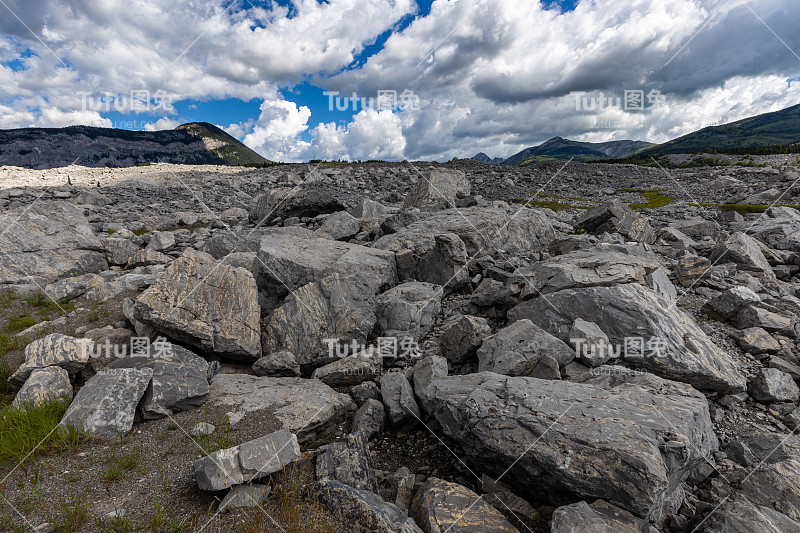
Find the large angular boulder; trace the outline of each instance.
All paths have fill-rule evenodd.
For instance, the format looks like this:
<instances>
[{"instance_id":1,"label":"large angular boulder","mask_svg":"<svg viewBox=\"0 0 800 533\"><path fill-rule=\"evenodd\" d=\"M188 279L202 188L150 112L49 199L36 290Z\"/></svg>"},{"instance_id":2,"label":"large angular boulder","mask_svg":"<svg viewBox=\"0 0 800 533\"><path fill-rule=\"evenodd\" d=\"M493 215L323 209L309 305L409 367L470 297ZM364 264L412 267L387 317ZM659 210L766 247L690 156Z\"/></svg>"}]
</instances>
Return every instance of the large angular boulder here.
<instances>
[{"instance_id":1,"label":"large angular boulder","mask_svg":"<svg viewBox=\"0 0 800 533\"><path fill-rule=\"evenodd\" d=\"M791 375L776 368L762 368L748 384L748 392L756 401L763 402L796 402L800 393L797 385Z\"/></svg>"},{"instance_id":2,"label":"large angular boulder","mask_svg":"<svg viewBox=\"0 0 800 533\"><path fill-rule=\"evenodd\" d=\"M376 322L373 288L360 278L331 276L306 285L291 294L278 309L269 316L262 333L263 353L286 350L295 354L303 372L309 373L314 369L348 354L339 352L339 346L354 342L358 345L364 345Z\"/></svg>"},{"instance_id":3,"label":"large angular boulder","mask_svg":"<svg viewBox=\"0 0 800 533\"><path fill-rule=\"evenodd\" d=\"M725 393L738 393L745 389L746 381L731 356L717 347L688 315L652 291L638 284L626 284L610 287L596 287L566 290L524 302L509 311L508 316L511 321L527 319L560 339L567 341L576 317L596 323L629 364L644 369L662 377L688 383L699 389Z\"/></svg>"},{"instance_id":4,"label":"large angular boulder","mask_svg":"<svg viewBox=\"0 0 800 533\"><path fill-rule=\"evenodd\" d=\"M398 233L381 238L374 244L375 248L389 251L395 254L398 278L402 281L415 280L444 286L446 293L452 292L468 284L469 279L467 250L463 242L456 234L448 232L431 232L426 228L401 229Z\"/></svg>"},{"instance_id":5,"label":"large angular boulder","mask_svg":"<svg viewBox=\"0 0 800 533\"><path fill-rule=\"evenodd\" d=\"M755 222L748 225L746 229L747 233L765 244L770 248L777 250L786 250L796 252L800 252L800 220L797 219L797 210L788 211L771 210L773 216L760 218Z\"/></svg>"},{"instance_id":6,"label":"large angular boulder","mask_svg":"<svg viewBox=\"0 0 800 533\"><path fill-rule=\"evenodd\" d=\"M316 480L338 480L353 488L378 492L378 482L367 448L367 441L366 436L360 433L354 433L346 436L344 440L332 443L319 449L316 459Z\"/></svg>"},{"instance_id":7,"label":"large angular boulder","mask_svg":"<svg viewBox=\"0 0 800 533\"><path fill-rule=\"evenodd\" d=\"M385 502L375 493L365 490L359 490L335 480L326 480L318 482L321 503L330 514L341 524L347 524L347 530L353 533L423 533L411 518L393 504Z\"/></svg>"},{"instance_id":8,"label":"large angular boulder","mask_svg":"<svg viewBox=\"0 0 800 533\"><path fill-rule=\"evenodd\" d=\"M718 320L725 320L730 318L737 314L741 309L749 305L760 303L761 299L752 289L744 286L735 286L722 292L720 295L710 300L703 305L702 310L710 316Z\"/></svg>"},{"instance_id":9,"label":"large angular boulder","mask_svg":"<svg viewBox=\"0 0 800 533\"><path fill-rule=\"evenodd\" d=\"M139 246L133 243L131 240L122 238L106 238L103 242L106 260L111 265L119 265L123 266L128 264L129 259L139 251Z\"/></svg>"},{"instance_id":10,"label":"large angular boulder","mask_svg":"<svg viewBox=\"0 0 800 533\"><path fill-rule=\"evenodd\" d=\"M383 375L380 381L382 399L392 427L398 431L404 432L410 430L419 422L421 415L415 399L412 387L403 373L395 371L390 371Z\"/></svg>"},{"instance_id":11,"label":"large angular boulder","mask_svg":"<svg viewBox=\"0 0 800 533\"><path fill-rule=\"evenodd\" d=\"M552 533L576 533L580 531L594 533L649 533L649 526L646 522L619 508L597 499L591 505L584 502L559 507L553 514Z\"/></svg>"},{"instance_id":12,"label":"large angular boulder","mask_svg":"<svg viewBox=\"0 0 800 533\"><path fill-rule=\"evenodd\" d=\"M307 284L328 276L335 275L342 277L356 277L369 286L374 294L387 290L397 284L397 272L394 254L390 252L313 236L311 232L288 228L283 228L270 231L262 237L259 245L258 258L261 265L261 278L258 283L262 290L281 297Z\"/></svg>"},{"instance_id":13,"label":"large angular boulder","mask_svg":"<svg viewBox=\"0 0 800 533\"><path fill-rule=\"evenodd\" d=\"M634 211L618 198L600 205L588 211L575 221L574 226L596 235L600 235L604 233L618 233L633 241L647 243L652 243L655 237L655 233L646 217Z\"/></svg>"},{"instance_id":14,"label":"large angular boulder","mask_svg":"<svg viewBox=\"0 0 800 533\"><path fill-rule=\"evenodd\" d=\"M711 255L711 259L718 262L732 262L737 264L739 269L758 272L772 274L771 268L767 260L762 253L758 243L755 239L742 232L737 232L730 236L726 241L722 243L714 249Z\"/></svg>"},{"instance_id":15,"label":"large angular boulder","mask_svg":"<svg viewBox=\"0 0 800 533\"><path fill-rule=\"evenodd\" d=\"M315 217L321 214L327 214L345 210L346 206L328 193L319 190L285 187L271 190L259 196L249 213L249 221L257 225L269 224L274 218L301 217Z\"/></svg>"},{"instance_id":16,"label":"large angular boulder","mask_svg":"<svg viewBox=\"0 0 800 533\"><path fill-rule=\"evenodd\" d=\"M484 501L475 493L466 487L437 478L431 478L417 493L411 504L410 514L426 533L444 533L450 531L454 533L482 533L486 532L515 533L519 531L511 525L500 512Z\"/></svg>"},{"instance_id":17,"label":"large angular boulder","mask_svg":"<svg viewBox=\"0 0 800 533\"><path fill-rule=\"evenodd\" d=\"M446 435L458 442L469 460L491 476L503 476L503 482L535 499L561 505L584 499L591 501L601 498L643 519L661 523L674 513L683 501L681 484L694 469L705 463L718 448L705 397L690 386L661 379L650 374L626 375L620 371L612 376L591 378L582 384L484 373L443 378L433 383L435 416Z\"/></svg>"},{"instance_id":18,"label":"large angular boulder","mask_svg":"<svg viewBox=\"0 0 800 533\"><path fill-rule=\"evenodd\" d=\"M168 267L160 279L135 300L134 315L136 320L167 336L204 351L243 361L254 362L261 356L260 329L260 308L258 303L256 283L249 271L219 263L207 254L189 249Z\"/></svg>"},{"instance_id":19,"label":"large angular boulder","mask_svg":"<svg viewBox=\"0 0 800 533\"><path fill-rule=\"evenodd\" d=\"M28 378L13 400L13 405L20 406L25 404L36 405L46 401L62 399L69 400L73 399L73 389L67 371L62 368L55 366L47 367L33 370Z\"/></svg>"},{"instance_id":20,"label":"large angular boulder","mask_svg":"<svg viewBox=\"0 0 800 533\"><path fill-rule=\"evenodd\" d=\"M431 413L431 408L429 390L430 385L435 381L448 375L448 361L443 357L431 355L421 359L414 367L413 381L414 391L419 402L420 407L427 413Z\"/></svg>"},{"instance_id":21,"label":"large angular boulder","mask_svg":"<svg viewBox=\"0 0 800 533\"><path fill-rule=\"evenodd\" d=\"M85 368L90 357L93 353L91 340L85 339L79 339L59 334L52 334L43 338L32 341L25 349L25 360L22 364L7 380L12 384L18 386L22 386L34 370L54 366L60 367L67 371L70 375L74 375Z\"/></svg>"},{"instance_id":22,"label":"large angular boulder","mask_svg":"<svg viewBox=\"0 0 800 533\"><path fill-rule=\"evenodd\" d=\"M429 283L419 282L408 282L397 286L379 295L376 300L376 309L378 333L385 337L393 337L397 339L410 338L418 341L429 332L435 318L441 310L441 300L444 293L441 286Z\"/></svg>"},{"instance_id":23,"label":"large angular boulder","mask_svg":"<svg viewBox=\"0 0 800 533\"><path fill-rule=\"evenodd\" d=\"M326 218L315 234L321 237L336 240L344 240L352 238L359 233L361 225L360 220L345 211L341 211L331 215Z\"/></svg>"},{"instance_id":24,"label":"large angular boulder","mask_svg":"<svg viewBox=\"0 0 800 533\"><path fill-rule=\"evenodd\" d=\"M645 277L662 266L657 257L646 250L636 251L623 247L601 246L590 250L579 250L544 261L535 263L523 272L533 283L533 290L546 294L564 289L597 286L606 286L624 283L634 283L645 284Z\"/></svg>"},{"instance_id":25,"label":"large angular boulder","mask_svg":"<svg viewBox=\"0 0 800 533\"><path fill-rule=\"evenodd\" d=\"M800 523L783 514L768 507L752 503L748 498L735 496L720 503L719 509L713 509L713 514L709 514L703 525L702 533L800 533Z\"/></svg>"},{"instance_id":26,"label":"large angular boulder","mask_svg":"<svg viewBox=\"0 0 800 533\"><path fill-rule=\"evenodd\" d=\"M215 491L226 489L236 485L252 482L281 470L299 458L301 453L297 437L285 428L234 447L217 451L196 460L194 464L195 479L200 490Z\"/></svg>"},{"instance_id":27,"label":"large angular boulder","mask_svg":"<svg viewBox=\"0 0 800 533\"><path fill-rule=\"evenodd\" d=\"M575 351L567 344L543 330L528 320L521 319L500 330L496 334L486 338L477 352L480 372L492 372L512 376L529 376L544 379L561 379L559 368L571 362L575 357Z\"/></svg>"},{"instance_id":28,"label":"large angular boulder","mask_svg":"<svg viewBox=\"0 0 800 533\"><path fill-rule=\"evenodd\" d=\"M29 206L4 211L0 216L0 225L3 229L0 239L0 248L4 253L0 255L0 284L21 284L35 282L43 286L60 279L91 273L98 273L108 269L103 245L84 216L82 210L71 203L62 201L38 201Z\"/></svg>"},{"instance_id":29,"label":"large angular boulder","mask_svg":"<svg viewBox=\"0 0 800 533\"><path fill-rule=\"evenodd\" d=\"M69 408L62 418L61 423L65 425L72 425L87 433L106 438L114 438L127 434L131 429L134 421L136 409L153 376L153 368L122 368L118 369L109 369L93 376L78 392Z\"/></svg>"},{"instance_id":30,"label":"large angular boulder","mask_svg":"<svg viewBox=\"0 0 800 533\"><path fill-rule=\"evenodd\" d=\"M456 198L467 196L471 193L471 184L462 171L453 170L437 169L417 174L419 179L407 196L403 205L405 209L415 208L425 211L442 210L456 207L454 202Z\"/></svg>"},{"instance_id":31,"label":"large angular boulder","mask_svg":"<svg viewBox=\"0 0 800 533\"><path fill-rule=\"evenodd\" d=\"M217 374L212 381L207 402L209 406L225 408L230 423L236 425L242 421L256 418L261 422L273 423L296 434L302 443L313 441L334 435L339 425L345 422L356 409L356 405L347 394L338 393L318 380L297 378L274 378L235 374Z\"/></svg>"},{"instance_id":32,"label":"large angular boulder","mask_svg":"<svg viewBox=\"0 0 800 533\"><path fill-rule=\"evenodd\" d=\"M486 318L469 315L454 315L446 320L442 325L439 341L440 354L455 364L462 364L476 355L477 350L481 345L484 338L490 334L491 329Z\"/></svg>"},{"instance_id":33,"label":"large angular boulder","mask_svg":"<svg viewBox=\"0 0 800 533\"><path fill-rule=\"evenodd\" d=\"M169 344L162 354L154 354L150 357L129 357L117 359L108 365L107 369L114 371L127 368L143 369L148 368L152 370L152 379L145 392L139 407L144 419L149 420L165 417L181 411L190 410L202 405L209 391L208 376L208 362L185 348Z\"/></svg>"},{"instance_id":34,"label":"large angular boulder","mask_svg":"<svg viewBox=\"0 0 800 533\"><path fill-rule=\"evenodd\" d=\"M367 349L367 350L336 360L315 370L311 377L319 380L332 387L354 386L367 381L372 381L380 377L383 367L383 361L382 354L376 349Z\"/></svg>"}]
</instances>

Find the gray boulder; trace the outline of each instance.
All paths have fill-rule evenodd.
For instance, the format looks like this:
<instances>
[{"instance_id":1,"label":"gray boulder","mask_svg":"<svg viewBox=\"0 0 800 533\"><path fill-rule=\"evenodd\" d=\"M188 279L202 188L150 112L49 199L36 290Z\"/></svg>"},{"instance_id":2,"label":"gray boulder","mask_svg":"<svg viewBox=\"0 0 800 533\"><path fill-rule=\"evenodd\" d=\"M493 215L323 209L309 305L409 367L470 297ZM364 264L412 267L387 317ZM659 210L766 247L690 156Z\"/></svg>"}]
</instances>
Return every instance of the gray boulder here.
<instances>
[{"instance_id":1,"label":"gray boulder","mask_svg":"<svg viewBox=\"0 0 800 533\"><path fill-rule=\"evenodd\" d=\"M90 357L93 352L91 340L85 339L78 339L55 333L33 341L25 348L25 360L22 364L7 380L15 386L22 386L34 370L54 366L62 368L73 376L85 368Z\"/></svg>"},{"instance_id":2,"label":"gray boulder","mask_svg":"<svg viewBox=\"0 0 800 533\"><path fill-rule=\"evenodd\" d=\"M703 524L702 533L800 533L800 523L779 512L767 507L752 503L748 498L735 496L722 502L718 509L714 510Z\"/></svg>"},{"instance_id":3,"label":"gray boulder","mask_svg":"<svg viewBox=\"0 0 800 533\"><path fill-rule=\"evenodd\" d=\"M493 372L510 376L529 376L544 379L561 379L559 368L575 359L575 351L562 341L551 335L528 320L521 319L500 330L496 334L486 338L477 352L480 372Z\"/></svg>"},{"instance_id":4,"label":"gray boulder","mask_svg":"<svg viewBox=\"0 0 800 533\"><path fill-rule=\"evenodd\" d=\"M346 240L352 238L359 233L361 225L360 220L345 211L341 211L330 215L326 218L320 227L316 230L315 234L321 237L336 240Z\"/></svg>"},{"instance_id":5,"label":"gray boulder","mask_svg":"<svg viewBox=\"0 0 800 533\"><path fill-rule=\"evenodd\" d=\"M0 227L4 228L0 240L0 249L4 251L0 258L0 284L21 284L35 282L42 286L60 279L91 273L98 273L108 269L103 245L84 216L82 210L71 203L62 201L38 201L30 205L7 210L0 214Z\"/></svg>"},{"instance_id":6,"label":"gray boulder","mask_svg":"<svg viewBox=\"0 0 800 533\"><path fill-rule=\"evenodd\" d=\"M570 331L569 336L569 342L575 349L578 359L583 363L591 367L597 367L609 361L614 355L611 349L611 344L607 336L602 331L596 323L586 321L580 318L576 318Z\"/></svg>"},{"instance_id":7,"label":"gray boulder","mask_svg":"<svg viewBox=\"0 0 800 533\"><path fill-rule=\"evenodd\" d=\"M442 286L421 282L408 282L399 285L379 295L376 300L376 310L378 334L385 337L393 337L397 339L410 338L418 341L429 332L435 318L440 313L443 290Z\"/></svg>"},{"instance_id":8,"label":"gray boulder","mask_svg":"<svg viewBox=\"0 0 800 533\"><path fill-rule=\"evenodd\" d=\"M320 190L285 187L271 190L259 196L249 213L249 221L257 225L269 224L274 218L303 217L313 218L318 215L332 213L345 210L346 206L329 194Z\"/></svg>"},{"instance_id":9,"label":"gray boulder","mask_svg":"<svg viewBox=\"0 0 800 533\"><path fill-rule=\"evenodd\" d=\"M255 362L252 367L255 376L284 377L295 377L300 376L301 372L300 366L297 362L295 355L291 352L284 350L270 353L262 357Z\"/></svg>"},{"instance_id":10,"label":"gray boulder","mask_svg":"<svg viewBox=\"0 0 800 533\"><path fill-rule=\"evenodd\" d=\"M714 249L711 255L711 260L719 262L731 262L736 263L739 269L764 273L772 274L771 268L767 260L764 256L756 240L742 232L737 232L730 236L726 241L722 243Z\"/></svg>"},{"instance_id":11,"label":"gray boulder","mask_svg":"<svg viewBox=\"0 0 800 533\"><path fill-rule=\"evenodd\" d=\"M189 249L168 267L160 279L135 300L134 317L138 321L169 337L195 347L202 351L219 354L234 359L250 362L256 361L261 356L260 329L260 308L258 303L256 283L250 271L221 264L207 254Z\"/></svg>"},{"instance_id":12,"label":"gray boulder","mask_svg":"<svg viewBox=\"0 0 800 533\"><path fill-rule=\"evenodd\" d=\"M653 243L655 236L654 232L647 218L634 211L626 204L618 199L600 205L590 210L577 219L573 225L577 228L581 228L590 233L597 235L605 233L618 233L633 241L647 243Z\"/></svg>"},{"instance_id":13,"label":"gray boulder","mask_svg":"<svg viewBox=\"0 0 800 533\"><path fill-rule=\"evenodd\" d=\"M470 182L462 171L439 169L418 173L418 180L407 196L403 205L403 209L416 208L425 211L441 210L455 207L455 198L469 196L471 189Z\"/></svg>"},{"instance_id":14,"label":"gray boulder","mask_svg":"<svg viewBox=\"0 0 800 533\"><path fill-rule=\"evenodd\" d=\"M775 368L762 368L753 379L748 382L748 392L756 401L763 402L796 402L800 392L797 385L790 375Z\"/></svg>"},{"instance_id":15,"label":"gray boulder","mask_svg":"<svg viewBox=\"0 0 800 533\"><path fill-rule=\"evenodd\" d=\"M439 342L440 354L455 364L462 364L471 358L475 356L485 337L489 335L491 331L488 321L484 318L468 315L455 315L445 320L441 327Z\"/></svg>"},{"instance_id":16,"label":"gray boulder","mask_svg":"<svg viewBox=\"0 0 800 533\"><path fill-rule=\"evenodd\" d=\"M272 490L270 486L252 483L245 485L237 485L233 486L220 503L219 510L225 510L261 507L263 503Z\"/></svg>"},{"instance_id":17,"label":"gray boulder","mask_svg":"<svg viewBox=\"0 0 800 533\"><path fill-rule=\"evenodd\" d=\"M127 265L131 257L139 251L139 246L127 239L119 238L109 238L102 241L104 248L106 260L111 265Z\"/></svg>"},{"instance_id":18,"label":"gray boulder","mask_svg":"<svg viewBox=\"0 0 800 533\"><path fill-rule=\"evenodd\" d=\"M152 379L145 392L139 407L145 420L150 420L170 416L176 412L190 410L202 405L209 391L207 372L209 366L206 360L177 345L169 345L165 354L149 357L132 357L116 359L106 367L111 371L119 371L128 368L142 369L147 368L152 369Z\"/></svg>"},{"instance_id":19,"label":"gray boulder","mask_svg":"<svg viewBox=\"0 0 800 533\"><path fill-rule=\"evenodd\" d=\"M262 279L258 281L261 290L283 297L287 294L307 284L331 275L337 275L341 277L356 277L371 288L373 295L395 286L397 282L397 272L394 254L387 251L315 237L308 231L288 231L292 228L273 229L261 238L258 254L262 269Z\"/></svg>"},{"instance_id":20,"label":"gray boulder","mask_svg":"<svg viewBox=\"0 0 800 533\"><path fill-rule=\"evenodd\" d=\"M75 396L74 400L60 422L65 425L72 425L90 434L105 438L115 438L126 434L131 430L134 420L136 409L153 376L153 368L123 368L119 369L110 369L97 374L87 381Z\"/></svg>"},{"instance_id":21,"label":"gray boulder","mask_svg":"<svg viewBox=\"0 0 800 533\"><path fill-rule=\"evenodd\" d=\"M314 370L312 378L317 379L334 388L357 385L366 381L372 381L380 377L383 366L381 353L376 349L370 349L339 359Z\"/></svg>"},{"instance_id":22,"label":"gray boulder","mask_svg":"<svg viewBox=\"0 0 800 533\"><path fill-rule=\"evenodd\" d=\"M596 287L560 291L543 298L537 298L520 304L509 311L508 316L511 321L527 319L562 340L567 340L575 319L579 318L596 323L628 363L665 378L688 383L701 390L710 390L723 393L735 393L744 391L746 382L732 358L716 346L688 315L655 293L637 283L609 287ZM640 349L633 350L630 342L626 345L626 338L639 340Z\"/></svg>"},{"instance_id":23,"label":"gray boulder","mask_svg":"<svg viewBox=\"0 0 800 533\"><path fill-rule=\"evenodd\" d=\"M737 343L742 350L753 355L757 356L765 354L773 354L778 352L781 347L779 342L763 328L757 327L751 327L734 333L733 335Z\"/></svg>"},{"instance_id":24,"label":"gray boulder","mask_svg":"<svg viewBox=\"0 0 800 533\"><path fill-rule=\"evenodd\" d=\"M397 266L397 275L400 280L416 280L444 286L446 293L450 293L468 284L467 253L464 243L456 234L447 232L430 233L427 228L402 229L399 233L379 239L375 244L375 248L394 252Z\"/></svg>"},{"instance_id":25,"label":"gray boulder","mask_svg":"<svg viewBox=\"0 0 800 533\"><path fill-rule=\"evenodd\" d=\"M424 412L431 413L430 397L428 391L431 384L435 381L448 375L448 364L446 358L434 355L421 358L414 367L413 379L414 391L421 407Z\"/></svg>"},{"instance_id":26,"label":"gray boulder","mask_svg":"<svg viewBox=\"0 0 800 533\"><path fill-rule=\"evenodd\" d=\"M26 405L37 405L46 401L64 399L70 401L73 397L73 390L67 371L62 368L55 366L50 366L43 368L33 370L13 400L13 405L17 406Z\"/></svg>"},{"instance_id":27,"label":"gray boulder","mask_svg":"<svg viewBox=\"0 0 800 533\"><path fill-rule=\"evenodd\" d=\"M737 286L725 290L718 296L710 300L702 306L702 311L714 318L720 320L728 319L734 316L743 308L752 304L756 304L760 302L760 297L750 288L743 286Z\"/></svg>"},{"instance_id":28,"label":"gray boulder","mask_svg":"<svg viewBox=\"0 0 800 533\"><path fill-rule=\"evenodd\" d=\"M325 509L334 516L337 522L341 524L347 524L347 530L353 533L422 533L413 520L393 504L385 502L375 493L364 490L358 490L336 480L318 481L318 486L320 490L320 500Z\"/></svg>"},{"instance_id":29,"label":"gray boulder","mask_svg":"<svg viewBox=\"0 0 800 533\"><path fill-rule=\"evenodd\" d=\"M601 498L644 519L659 523L674 513L683 501L682 481L718 448L705 397L689 386L646 375L614 374L614 378L591 378L582 384L480 373L440 379L433 383L435 414L445 433L463 448L469 460L492 476L504 475L504 482L529 495L556 505Z\"/></svg>"},{"instance_id":30,"label":"gray boulder","mask_svg":"<svg viewBox=\"0 0 800 533\"><path fill-rule=\"evenodd\" d=\"M357 432L346 436L345 440L332 443L321 448L316 458L316 480L338 480L356 489L378 492L378 482L366 447L367 441L365 435Z\"/></svg>"},{"instance_id":31,"label":"gray boulder","mask_svg":"<svg viewBox=\"0 0 800 533\"><path fill-rule=\"evenodd\" d=\"M231 424L235 425L244 420L258 419L262 423L271 423L295 433L299 440L304 443L333 436L340 425L347 421L357 407L348 395L339 393L317 380L297 378L274 378L235 374L218 374L211 382L207 404L211 407L224 408Z\"/></svg>"},{"instance_id":32,"label":"gray boulder","mask_svg":"<svg viewBox=\"0 0 800 533\"><path fill-rule=\"evenodd\" d=\"M168 264L172 262L173 258L153 249L140 249L133 254L129 259L126 266L127 271L141 267L145 267L157 265Z\"/></svg>"},{"instance_id":33,"label":"gray boulder","mask_svg":"<svg viewBox=\"0 0 800 533\"><path fill-rule=\"evenodd\" d=\"M793 318L781 315L753 305L749 305L739 310L737 314L733 317L732 322L737 328L744 329L758 327L770 332L792 332L794 322Z\"/></svg>"},{"instance_id":34,"label":"gray boulder","mask_svg":"<svg viewBox=\"0 0 800 533\"><path fill-rule=\"evenodd\" d=\"M299 458L302 454L296 436L284 428L275 432L230 448L217 451L196 460L194 464L195 481L200 489L208 491L217 491L257 480L281 470Z\"/></svg>"},{"instance_id":35,"label":"gray boulder","mask_svg":"<svg viewBox=\"0 0 800 533\"><path fill-rule=\"evenodd\" d=\"M380 384L383 403L385 407L391 424L394 429L401 432L406 432L415 426L421 418L419 408L415 400L413 390L402 372L388 372L380 379Z\"/></svg>"},{"instance_id":36,"label":"gray boulder","mask_svg":"<svg viewBox=\"0 0 800 533\"><path fill-rule=\"evenodd\" d=\"M368 399L358 410L354 415L351 427L351 433L362 433L367 441L383 432L388 425L388 418L383 405L380 401L373 399Z\"/></svg>"},{"instance_id":37,"label":"gray boulder","mask_svg":"<svg viewBox=\"0 0 800 533\"><path fill-rule=\"evenodd\" d=\"M426 533L444 533L449 531L455 533L482 533L487 532L518 533L518 530L511 525L500 512L484 501L475 493L466 487L437 478L430 478L413 499L409 513Z\"/></svg>"},{"instance_id":38,"label":"gray boulder","mask_svg":"<svg viewBox=\"0 0 800 533\"><path fill-rule=\"evenodd\" d=\"M648 523L619 508L609 504L602 500L597 500L590 505L583 501L578 503L560 507L553 512L552 533L575 533L579 532L596 533L651 533Z\"/></svg>"},{"instance_id":39,"label":"gray boulder","mask_svg":"<svg viewBox=\"0 0 800 533\"><path fill-rule=\"evenodd\" d=\"M339 354L337 345L346 345L354 341L360 345L364 345L376 322L375 305L372 286L355 277L341 278L337 276L330 276L306 285L291 294L278 309L270 315L263 328L262 339L264 353L287 350L295 354L303 372L309 373L315 368L336 360L348 352Z\"/></svg>"},{"instance_id":40,"label":"gray boulder","mask_svg":"<svg viewBox=\"0 0 800 533\"><path fill-rule=\"evenodd\" d=\"M150 234L150 240L146 247L146 249L162 253L166 253L174 250L176 245L175 233L170 231L156 231Z\"/></svg>"},{"instance_id":41,"label":"gray boulder","mask_svg":"<svg viewBox=\"0 0 800 533\"><path fill-rule=\"evenodd\" d=\"M369 399L380 400L381 398L380 390L377 384L373 381L368 381L355 386L351 389L350 394L359 407L363 406Z\"/></svg>"}]
</instances>

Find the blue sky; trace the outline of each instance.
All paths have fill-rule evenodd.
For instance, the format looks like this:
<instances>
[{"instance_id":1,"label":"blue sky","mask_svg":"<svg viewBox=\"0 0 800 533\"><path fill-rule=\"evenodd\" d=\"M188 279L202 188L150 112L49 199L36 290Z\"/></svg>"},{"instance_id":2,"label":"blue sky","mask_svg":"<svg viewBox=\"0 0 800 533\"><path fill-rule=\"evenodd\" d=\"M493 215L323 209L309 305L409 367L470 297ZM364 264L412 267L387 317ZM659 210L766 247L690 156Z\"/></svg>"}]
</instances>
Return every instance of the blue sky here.
<instances>
[{"instance_id":1,"label":"blue sky","mask_svg":"<svg viewBox=\"0 0 800 533\"><path fill-rule=\"evenodd\" d=\"M0 29L0 128L81 124L130 129L169 129L188 121L204 121L218 125L270 159L292 161L322 158L446 160L482 152L505 157L556 135L586 141L637 139L660 142L706 126L800 103L800 37L793 23L800 18L800 2L781 0L657 0L265 0L197 0L193 3L156 0L138 3L134 11L119 0L5 0ZM329 107L331 91L373 99L381 90L411 95L418 106L339 110ZM662 95L655 104L635 114L613 106L582 109L579 102L612 101L631 89ZM135 108L129 98L149 94L148 106ZM97 105L101 97L120 107ZM158 95L170 105L155 107Z\"/></svg>"}]
</instances>

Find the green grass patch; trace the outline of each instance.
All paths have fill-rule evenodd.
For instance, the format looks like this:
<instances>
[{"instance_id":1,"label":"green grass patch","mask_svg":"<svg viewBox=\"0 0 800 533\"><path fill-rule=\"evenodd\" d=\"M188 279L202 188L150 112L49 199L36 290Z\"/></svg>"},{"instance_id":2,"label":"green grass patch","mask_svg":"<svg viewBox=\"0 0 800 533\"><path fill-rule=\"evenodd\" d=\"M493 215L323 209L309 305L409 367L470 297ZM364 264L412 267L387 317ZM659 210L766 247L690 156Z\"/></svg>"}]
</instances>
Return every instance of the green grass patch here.
<instances>
[{"instance_id":1,"label":"green grass patch","mask_svg":"<svg viewBox=\"0 0 800 533\"><path fill-rule=\"evenodd\" d=\"M208 423L216 427L214 432L209 435L199 435L192 438L205 454L209 454L219 450L229 448L233 446L230 422L226 414L220 411L212 412L206 405L201 409L194 410L194 420L192 426L195 426L200 423Z\"/></svg>"},{"instance_id":2,"label":"green grass patch","mask_svg":"<svg viewBox=\"0 0 800 533\"><path fill-rule=\"evenodd\" d=\"M49 400L36 405L28 403L19 406L7 405L0 409L0 461L11 460L18 462L22 460L29 454L36 454L73 448L81 439L78 430L67 426L54 430L58 425L70 402L66 400Z\"/></svg>"},{"instance_id":3,"label":"green grass patch","mask_svg":"<svg viewBox=\"0 0 800 533\"><path fill-rule=\"evenodd\" d=\"M559 200L568 200L584 202L597 203L601 203L597 200L594 200L582 198L558 195L550 193L536 192L538 193L533 193L533 196L548 198L551 198Z\"/></svg>"},{"instance_id":4,"label":"green grass patch","mask_svg":"<svg viewBox=\"0 0 800 533\"><path fill-rule=\"evenodd\" d=\"M758 214L763 213L771 207L786 207L800 210L800 205L796 204L781 204L773 206L758 204L727 204L705 203L695 203L687 205L699 207L708 207L717 208L723 211L735 211L743 215L755 213Z\"/></svg>"},{"instance_id":5,"label":"green grass patch","mask_svg":"<svg viewBox=\"0 0 800 533\"><path fill-rule=\"evenodd\" d=\"M118 454L115 447L111 455L108 459L106 468L100 470L100 479L104 482L110 484L120 480L126 472L136 469L142 463L142 455L137 449L128 450Z\"/></svg>"},{"instance_id":6,"label":"green grass patch","mask_svg":"<svg viewBox=\"0 0 800 533\"><path fill-rule=\"evenodd\" d=\"M40 322L27 312L24 312L9 318L6 323L5 328L10 332L17 332L28 328Z\"/></svg>"},{"instance_id":7,"label":"green grass patch","mask_svg":"<svg viewBox=\"0 0 800 533\"><path fill-rule=\"evenodd\" d=\"M90 510L84 495L71 495L68 500L60 503L60 513L52 522L53 530L57 533L71 533L82 530L83 526L90 519Z\"/></svg>"},{"instance_id":8,"label":"green grass patch","mask_svg":"<svg viewBox=\"0 0 800 533\"><path fill-rule=\"evenodd\" d=\"M144 228L139 228L141 229L136 229L131 232L138 236L141 236L149 232L150 231Z\"/></svg>"},{"instance_id":9,"label":"green grass patch","mask_svg":"<svg viewBox=\"0 0 800 533\"><path fill-rule=\"evenodd\" d=\"M643 203L628 204L630 208L635 210L642 209L655 209L669 205L674 201L673 197L661 194L668 191L664 190L631 189L630 189L618 189L619 192L637 193L643 196L647 201Z\"/></svg>"}]
</instances>

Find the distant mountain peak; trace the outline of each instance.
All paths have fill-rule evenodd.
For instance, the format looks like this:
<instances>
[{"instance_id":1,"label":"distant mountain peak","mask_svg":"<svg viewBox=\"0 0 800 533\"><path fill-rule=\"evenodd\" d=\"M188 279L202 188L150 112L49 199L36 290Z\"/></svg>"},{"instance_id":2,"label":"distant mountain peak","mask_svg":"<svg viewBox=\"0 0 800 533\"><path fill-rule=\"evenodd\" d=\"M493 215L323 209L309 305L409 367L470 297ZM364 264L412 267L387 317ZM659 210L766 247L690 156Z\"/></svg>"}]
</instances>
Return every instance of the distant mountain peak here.
<instances>
[{"instance_id":1,"label":"distant mountain peak","mask_svg":"<svg viewBox=\"0 0 800 533\"><path fill-rule=\"evenodd\" d=\"M205 122L194 122L181 125L173 130L153 131L133 131L85 126L73 126L62 128L29 128L10 130L0 130L0 165L18 166L27 168L42 169L64 166L77 160L77 164L92 167L120 167L159 162L191 164L242 165L261 166L270 162L216 126Z\"/></svg>"}]
</instances>

